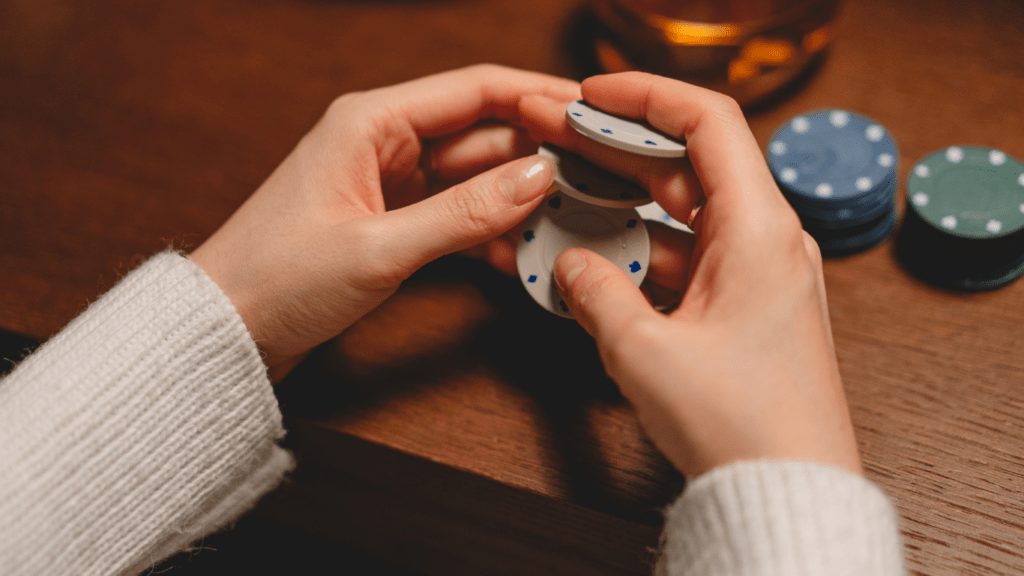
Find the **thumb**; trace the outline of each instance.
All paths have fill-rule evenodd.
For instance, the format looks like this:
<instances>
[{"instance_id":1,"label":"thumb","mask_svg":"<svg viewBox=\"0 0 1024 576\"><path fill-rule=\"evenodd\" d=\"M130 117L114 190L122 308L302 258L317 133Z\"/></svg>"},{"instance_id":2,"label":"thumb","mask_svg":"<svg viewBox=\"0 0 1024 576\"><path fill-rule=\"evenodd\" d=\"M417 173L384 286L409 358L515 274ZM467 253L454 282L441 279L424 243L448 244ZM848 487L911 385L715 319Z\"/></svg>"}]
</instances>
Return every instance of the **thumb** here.
<instances>
[{"instance_id":1,"label":"thumb","mask_svg":"<svg viewBox=\"0 0 1024 576\"><path fill-rule=\"evenodd\" d=\"M638 319L657 314L631 279L613 263L593 252L582 248L572 248L561 253L555 261L553 275L566 303L573 315L594 338L601 349L608 349L619 339L629 325Z\"/></svg>"},{"instance_id":2,"label":"thumb","mask_svg":"<svg viewBox=\"0 0 1024 576\"><path fill-rule=\"evenodd\" d=\"M385 225L381 239L393 263L410 274L420 267L441 256L469 248L497 237L524 219L536 206L550 186L554 177L554 164L549 160L537 154L497 167L442 192L406 207L379 215Z\"/></svg>"}]
</instances>

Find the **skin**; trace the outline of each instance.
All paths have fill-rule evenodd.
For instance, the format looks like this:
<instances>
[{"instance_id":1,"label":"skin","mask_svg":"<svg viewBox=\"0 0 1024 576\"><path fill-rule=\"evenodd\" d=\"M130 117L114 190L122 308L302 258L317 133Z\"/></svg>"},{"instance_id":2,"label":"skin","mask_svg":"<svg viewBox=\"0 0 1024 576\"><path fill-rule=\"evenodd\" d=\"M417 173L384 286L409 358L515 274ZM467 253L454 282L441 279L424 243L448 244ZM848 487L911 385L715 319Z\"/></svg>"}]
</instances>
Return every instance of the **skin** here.
<instances>
[{"instance_id":1,"label":"skin","mask_svg":"<svg viewBox=\"0 0 1024 576\"><path fill-rule=\"evenodd\" d=\"M537 155L520 158L538 146L522 130L518 103L526 94L562 100L580 97L578 83L539 74L491 66L477 66L336 99L319 121L261 187L190 257L227 293L263 354L272 380L279 381L314 347L333 337L388 298L409 275L432 259L489 241L524 219L540 201L554 177L551 163ZM509 258L498 246L494 258L507 266Z\"/></svg>"},{"instance_id":2,"label":"skin","mask_svg":"<svg viewBox=\"0 0 1024 576\"><path fill-rule=\"evenodd\" d=\"M686 475L693 476L736 461L767 458L815 461L863 474L834 350L819 251L778 189L736 102L725 96L672 80L638 72L590 78L581 85L584 100L607 112L645 120L659 130L688 142L688 160L647 159L597 146L571 130L564 121L564 104L538 95L524 103L531 130L546 140L572 149L644 185L672 217L685 222L702 195L706 200L694 223L694 236L660 255L657 282L685 292L679 307L667 316L654 311L625 274L601 256L583 249L569 249L557 258L554 277L571 311L596 341L606 370L635 408L641 424L658 448Z\"/></svg>"},{"instance_id":3,"label":"skin","mask_svg":"<svg viewBox=\"0 0 1024 576\"><path fill-rule=\"evenodd\" d=\"M553 178L553 166L533 153L541 140L572 150L646 187L674 218L685 222L698 199L707 197L690 235L654 223L647 291L638 290L622 272L598 255L583 249L566 250L556 262L555 279L574 315L594 337L606 369L635 408L642 426L661 451L688 477L737 461L764 458L810 460L862 473L832 342L819 253L774 183L738 106L724 96L668 79L636 73L590 78L581 85L564 79L493 66L477 66L339 98L269 178L217 232L190 256L228 295L262 351L272 381L279 381L313 348L338 334L387 298L419 267L442 255L462 250L486 258L499 269L515 274L514 247L507 235L540 203ZM687 139L689 159L646 159L590 142L568 127L563 117L566 103L581 98L614 114L645 119L665 133ZM652 309L651 294L683 294L680 306L667 316Z\"/></svg>"}]
</instances>

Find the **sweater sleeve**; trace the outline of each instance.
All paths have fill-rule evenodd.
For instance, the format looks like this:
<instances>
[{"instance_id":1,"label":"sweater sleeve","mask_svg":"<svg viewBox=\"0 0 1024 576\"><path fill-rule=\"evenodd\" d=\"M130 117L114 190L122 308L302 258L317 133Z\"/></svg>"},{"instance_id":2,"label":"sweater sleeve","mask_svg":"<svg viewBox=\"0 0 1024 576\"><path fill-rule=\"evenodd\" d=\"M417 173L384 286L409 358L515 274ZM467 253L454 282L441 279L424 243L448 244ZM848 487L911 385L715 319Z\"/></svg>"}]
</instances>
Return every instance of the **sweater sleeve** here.
<instances>
[{"instance_id":1,"label":"sweater sleeve","mask_svg":"<svg viewBox=\"0 0 1024 576\"><path fill-rule=\"evenodd\" d=\"M882 492L868 481L844 470L807 462L779 461L739 462L710 471L694 480L668 509L661 547L662 551L655 573L659 576L791 575L795 576L827 574L837 576L850 575L896 576L904 573L900 538L894 509Z\"/></svg>"},{"instance_id":2,"label":"sweater sleeve","mask_svg":"<svg viewBox=\"0 0 1024 576\"><path fill-rule=\"evenodd\" d=\"M136 574L233 520L279 483L294 461L276 442L284 435L279 409L258 350L228 298L202 270L180 254L165 252L152 258L122 280L0 382L0 573L13 575L64 574Z\"/></svg>"}]
</instances>

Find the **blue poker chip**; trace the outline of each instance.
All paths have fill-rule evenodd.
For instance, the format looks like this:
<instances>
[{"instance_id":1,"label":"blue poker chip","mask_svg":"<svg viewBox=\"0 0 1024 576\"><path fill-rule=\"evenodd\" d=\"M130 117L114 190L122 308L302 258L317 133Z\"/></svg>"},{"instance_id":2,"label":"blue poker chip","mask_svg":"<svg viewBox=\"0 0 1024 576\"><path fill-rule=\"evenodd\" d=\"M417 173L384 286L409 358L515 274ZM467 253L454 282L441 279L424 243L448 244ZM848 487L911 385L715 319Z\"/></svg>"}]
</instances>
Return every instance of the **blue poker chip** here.
<instances>
[{"instance_id":1,"label":"blue poker chip","mask_svg":"<svg viewBox=\"0 0 1024 576\"><path fill-rule=\"evenodd\" d=\"M779 128L772 137L767 150L768 165L780 189L800 217L804 227L817 241L824 255L842 255L870 248L888 237L896 223L895 196L897 188L898 149L891 135L883 126L869 118L844 110L831 109L816 111L796 116Z\"/></svg>"},{"instance_id":2,"label":"blue poker chip","mask_svg":"<svg viewBox=\"0 0 1024 576\"><path fill-rule=\"evenodd\" d=\"M893 203L883 215L876 219L844 231L822 230L809 227L805 224L805 228L817 242L823 256L827 257L844 256L863 251L876 246L888 237L894 229L897 220L895 207Z\"/></svg>"},{"instance_id":3,"label":"blue poker chip","mask_svg":"<svg viewBox=\"0 0 1024 576\"><path fill-rule=\"evenodd\" d=\"M833 109L818 111L796 116L775 132L768 146L768 164L779 186L790 196L798 198L808 207L812 206L824 209L839 208L872 195L889 180L895 177L898 155L897 145L887 130L869 118L844 110Z\"/></svg>"},{"instance_id":4,"label":"blue poker chip","mask_svg":"<svg viewBox=\"0 0 1024 576\"><path fill-rule=\"evenodd\" d=\"M892 178L886 183L861 202L827 209L801 207L797 198L787 195L787 199L793 204L803 222L807 225L820 228L833 229L843 229L857 226L878 218L887 211L892 209L896 188L896 179Z\"/></svg>"}]
</instances>

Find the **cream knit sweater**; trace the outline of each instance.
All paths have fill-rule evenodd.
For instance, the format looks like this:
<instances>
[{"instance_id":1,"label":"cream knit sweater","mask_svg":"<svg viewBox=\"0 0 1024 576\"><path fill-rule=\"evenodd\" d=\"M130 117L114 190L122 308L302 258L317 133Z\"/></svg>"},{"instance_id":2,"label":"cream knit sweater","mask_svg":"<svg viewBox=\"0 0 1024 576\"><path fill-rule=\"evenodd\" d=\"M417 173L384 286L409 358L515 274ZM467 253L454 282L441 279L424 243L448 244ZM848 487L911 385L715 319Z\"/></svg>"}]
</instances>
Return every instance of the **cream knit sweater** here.
<instances>
[{"instance_id":1,"label":"cream knit sweater","mask_svg":"<svg viewBox=\"0 0 1024 576\"><path fill-rule=\"evenodd\" d=\"M277 485L294 462L276 443L284 435L277 403L256 347L228 299L200 269L179 254L165 252L145 262L0 382L0 575L113 575L138 573L238 517ZM676 575L901 575L901 551L893 508L881 492L867 481L840 470L799 462L750 462L717 469L693 481L667 512L658 573Z\"/></svg>"}]
</instances>

